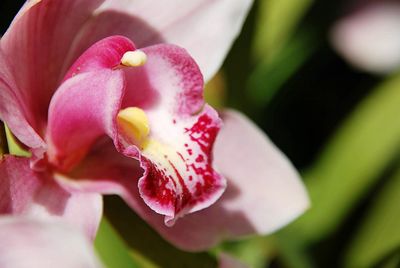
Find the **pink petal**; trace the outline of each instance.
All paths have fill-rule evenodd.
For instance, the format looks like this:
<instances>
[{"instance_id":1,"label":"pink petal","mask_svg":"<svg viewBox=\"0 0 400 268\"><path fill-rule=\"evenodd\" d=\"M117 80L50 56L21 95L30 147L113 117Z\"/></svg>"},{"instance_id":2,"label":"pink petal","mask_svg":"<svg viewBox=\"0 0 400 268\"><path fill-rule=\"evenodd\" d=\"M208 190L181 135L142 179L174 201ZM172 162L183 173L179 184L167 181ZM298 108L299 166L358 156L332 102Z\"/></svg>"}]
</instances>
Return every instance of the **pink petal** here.
<instances>
[{"instance_id":1,"label":"pink petal","mask_svg":"<svg viewBox=\"0 0 400 268\"><path fill-rule=\"evenodd\" d=\"M222 252L218 254L218 267L221 268L245 268L249 267L234 257L226 253Z\"/></svg>"},{"instance_id":2,"label":"pink petal","mask_svg":"<svg viewBox=\"0 0 400 268\"><path fill-rule=\"evenodd\" d=\"M5 34L1 38L0 46L3 51L11 70L17 84L18 93L21 97L22 105L26 106L26 110L27 116L35 118L35 122L30 122L36 132L42 134L45 122L47 118L47 109L51 96L57 87L57 85L62 78L63 73L68 66L64 66L64 64L70 64L66 60L69 50L74 39L84 23L92 13L93 10L103 2L102 0L89 0L85 1L77 0L59 1L43 0L41 1L31 0L21 10Z\"/></svg>"},{"instance_id":3,"label":"pink petal","mask_svg":"<svg viewBox=\"0 0 400 268\"><path fill-rule=\"evenodd\" d=\"M139 151L141 164L145 171L143 178L139 181L139 190L145 202L156 212L165 215L167 224L173 224L176 219L184 215L207 207L216 201L221 195L225 188L225 181L211 166L211 155L212 147L220 126L220 120L216 112L209 106L204 106L204 101L202 97L203 87L203 82L201 74L196 64L186 51L178 47L170 45L158 45L143 49L148 59L144 66L127 70L127 93L124 98L123 107L135 106L144 110L148 118L150 127L149 145ZM123 151L128 155L136 158L137 150L133 150L132 154L127 151L132 148L128 147Z\"/></svg>"},{"instance_id":4,"label":"pink petal","mask_svg":"<svg viewBox=\"0 0 400 268\"><path fill-rule=\"evenodd\" d=\"M62 218L83 230L90 238L94 238L101 217L102 209L102 203L101 196L97 194L76 193L72 194L60 187L54 180L51 174L34 172L29 168L29 159L7 156L0 161L0 214L24 214L33 215L38 218Z\"/></svg>"},{"instance_id":5,"label":"pink petal","mask_svg":"<svg viewBox=\"0 0 400 268\"><path fill-rule=\"evenodd\" d=\"M272 143L262 131L243 115L237 112L230 110L222 112L224 124L216 143L214 151L215 165L229 180L228 186L232 194L237 191L236 196L226 197L223 204L226 210L241 213L245 216L257 233L263 234L272 232L288 223L303 213L309 207L309 199L305 188L297 172L289 161Z\"/></svg>"},{"instance_id":6,"label":"pink petal","mask_svg":"<svg viewBox=\"0 0 400 268\"><path fill-rule=\"evenodd\" d=\"M32 127L31 125L34 120L31 114L27 111L27 107L23 101L23 97L17 87L15 79L6 59L3 54L2 50L0 48L0 119L8 124L13 133L24 143L30 147L36 149L43 149L45 146L44 141Z\"/></svg>"},{"instance_id":7,"label":"pink petal","mask_svg":"<svg viewBox=\"0 0 400 268\"><path fill-rule=\"evenodd\" d=\"M235 1L225 0L210 1L200 0L184 1L186 0L160 1L139 0L135 1L108 0L94 12L94 16L85 26L81 33L81 38L74 51L78 54L92 43L107 36L117 34L124 35L135 41L139 47L143 47L164 42L176 44L187 49L199 64L206 80L210 79L220 67L227 53L240 30L252 2L251 0L239 0Z\"/></svg>"},{"instance_id":8,"label":"pink petal","mask_svg":"<svg viewBox=\"0 0 400 268\"><path fill-rule=\"evenodd\" d=\"M117 151L112 141L106 137L99 140L92 148L85 159L78 164L68 175L56 174L55 178L60 184L64 188L71 192L95 193L110 194L116 194L121 196L126 200L128 204L134 204L133 207L137 207L139 202L150 211L139 195L137 184L139 179L143 174L143 170L137 160L124 156Z\"/></svg>"},{"instance_id":9,"label":"pink petal","mask_svg":"<svg viewBox=\"0 0 400 268\"><path fill-rule=\"evenodd\" d=\"M81 160L86 154L90 147L98 138L107 133L111 136L114 136L114 120L119 110L119 106L123 92L124 82L122 71L103 70L99 71L85 73L75 76L63 83L54 96L50 105L49 111L48 134L48 148L49 161L60 170L67 171Z\"/></svg>"},{"instance_id":10,"label":"pink petal","mask_svg":"<svg viewBox=\"0 0 400 268\"><path fill-rule=\"evenodd\" d=\"M361 1L361 5L359 9L354 12L350 12L345 16L337 21L332 29L331 36L332 44L337 51L354 66L363 70L376 73L386 73L394 71L400 67L400 4L396 1Z\"/></svg>"},{"instance_id":11,"label":"pink petal","mask_svg":"<svg viewBox=\"0 0 400 268\"><path fill-rule=\"evenodd\" d=\"M112 70L120 64L123 54L127 51L135 49L131 41L123 37L116 36L104 39L95 44L89 49L75 62L66 75L64 81L53 97L49 107L48 132L47 140L49 145L48 153L50 162L62 170L67 171L82 159L95 141L103 135L107 134L114 139L116 135L115 119L120 108L124 89L124 75L121 69Z\"/></svg>"},{"instance_id":12,"label":"pink petal","mask_svg":"<svg viewBox=\"0 0 400 268\"><path fill-rule=\"evenodd\" d=\"M65 223L58 220L50 220L44 221L33 218L25 217L0 217L0 267L7 268L28 268L33 267L50 268L57 267L61 268L96 267L101 267L100 263L96 257L92 247L87 239L78 231Z\"/></svg>"}]
</instances>

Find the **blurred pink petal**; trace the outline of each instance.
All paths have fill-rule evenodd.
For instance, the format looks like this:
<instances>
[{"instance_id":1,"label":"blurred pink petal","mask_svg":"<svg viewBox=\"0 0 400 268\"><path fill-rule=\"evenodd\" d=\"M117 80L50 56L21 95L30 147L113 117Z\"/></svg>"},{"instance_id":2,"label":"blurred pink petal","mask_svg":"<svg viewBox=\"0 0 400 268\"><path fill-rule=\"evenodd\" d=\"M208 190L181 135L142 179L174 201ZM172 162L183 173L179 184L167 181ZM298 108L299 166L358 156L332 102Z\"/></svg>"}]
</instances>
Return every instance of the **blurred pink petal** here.
<instances>
[{"instance_id":1,"label":"blurred pink petal","mask_svg":"<svg viewBox=\"0 0 400 268\"><path fill-rule=\"evenodd\" d=\"M50 268L56 267L61 268L89 268L102 267L95 254L88 240L79 232L65 223L58 220L40 220L36 218L24 217L19 217L0 217L0 267L5 268L29 268L33 267Z\"/></svg>"},{"instance_id":2,"label":"blurred pink petal","mask_svg":"<svg viewBox=\"0 0 400 268\"><path fill-rule=\"evenodd\" d=\"M375 73L386 73L394 71L400 67L400 3L393 1L388 1L374 1L371 3L364 3L355 11L349 13L337 21L332 30L331 35L332 44L340 54L354 66L363 70Z\"/></svg>"},{"instance_id":3,"label":"blurred pink petal","mask_svg":"<svg viewBox=\"0 0 400 268\"><path fill-rule=\"evenodd\" d=\"M226 253L222 252L218 254L218 267L221 268L247 268L250 267L246 265L234 257Z\"/></svg>"},{"instance_id":4,"label":"blurred pink petal","mask_svg":"<svg viewBox=\"0 0 400 268\"><path fill-rule=\"evenodd\" d=\"M65 190L59 186L49 173L45 172L34 172L29 166L29 159L10 156L5 156L0 163L0 214L24 214L33 215L39 218L57 218L61 217L72 224L76 226L86 233L89 237L93 239L97 230L101 218L102 208L102 200L99 194L92 193L88 194L78 193L73 194Z\"/></svg>"},{"instance_id":5,"label":"blurred pink petal","mask_svg":"<svg viewBox=\"0 0 400 268\"><path fill-rule=\"evenodd\" d=\"M224 124L217 139L214 150L215 166L229 181L237 191L236 196L224 202L224 208L229 211L240 213L247 218L257 233L264 234L272 232L288 223L303 213L309 206L308 195L299 175L288 159L276 148L264 133L245 116L237 112L227 110L221 114Z\"/></svg>"}]
</instances>

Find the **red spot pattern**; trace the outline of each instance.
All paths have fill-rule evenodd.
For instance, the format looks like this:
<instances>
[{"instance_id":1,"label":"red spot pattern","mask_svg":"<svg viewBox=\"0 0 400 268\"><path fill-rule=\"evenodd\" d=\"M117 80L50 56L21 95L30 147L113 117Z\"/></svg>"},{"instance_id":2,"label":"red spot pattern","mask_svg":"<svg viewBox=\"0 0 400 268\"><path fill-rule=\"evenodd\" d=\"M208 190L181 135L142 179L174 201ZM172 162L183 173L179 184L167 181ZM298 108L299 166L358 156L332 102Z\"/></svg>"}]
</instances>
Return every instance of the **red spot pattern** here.
<instances>
[{"instance_id":1,"label":"red spot pattern","mask_svg":"<svg viewBox=\"0 0 400 268\"><path fill-rule=\"evenodd\" d=\"M157 165L153 164L150 160L144 159L147 167L147 172L148 172L146 180L144 180L143 188L142 189L146 195L152 199L157 201L161 206L166 207L170 207L175 205L175 192L171 189L167 188L168 182L172 179L173 184L175 181L170 177L165 174L166 169L160 170Z\"/></svg>"},{"instance_id":2,"label":"red spot pattern","mask_svg":"<svg viewBox=\"0 0 400 268\"><path fill-rule=\"evenodd\" d=\"M196 175L203 179L197 181L192 198L197 202L201 201L213 193L219 185L215 185L219 176L213 169L211 165L212 159L211 155L212 147L219 130L219 127L214 123L212 118L208 114L204 114L199 117L197 122L189 129L184 130L188 133L191 140L198 145L202 153L199 153L195 159L195 163L186 163L187 167L192 169ZM189 155L192 155L192 151L189 152L190 148L188 150Z\"/></svg>"},{"instance_id":3,"label":"red spot pattern","mask_svg":"<svg viewBox=\"0 0 400 268\"><path fill-rule=\"evenodd\" d=\"M184 144L187 152L190 157L186 159L180 152L176 152L179 157L187 168L184 170L178 170L173 162L169 159L167 155L163 156L167 159L175 174L168 175L165 168L159 169L156 164L146 159L148 167L148 174L144 184L144 190L147 197L148 197L163 207L174 207L175 214L179 213L182 209L188 206L193 206L199 202L203 201L215 192L219 187L218 180L219 176L213 169L211 165L212 160L211 158L212 146L218 132L219 128L208 114L204 114L199 117L197 122L190 128L184 130L194 144ZM175 187L179 184L180 191L167 188L167 185L172 185L168 182L171 181ZM191 190L188 187L188 181L196 181ZM193 156L194 151L199 151L197 156ZM200 150L193 150L197 146ZM187 174L180 174L183 172L187 172ZM193 149L188 149L189 145ZM196 176L192 176L193 172Z\"/></svg>"}]
</instances>

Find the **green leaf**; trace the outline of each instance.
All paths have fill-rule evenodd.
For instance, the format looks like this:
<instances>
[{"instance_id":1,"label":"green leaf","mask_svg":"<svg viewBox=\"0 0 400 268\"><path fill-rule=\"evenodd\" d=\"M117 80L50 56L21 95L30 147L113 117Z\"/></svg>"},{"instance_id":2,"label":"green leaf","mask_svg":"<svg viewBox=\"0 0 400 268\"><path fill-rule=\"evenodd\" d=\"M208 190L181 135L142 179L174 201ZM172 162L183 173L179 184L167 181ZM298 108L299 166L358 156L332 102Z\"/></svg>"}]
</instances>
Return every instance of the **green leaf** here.
<instances>
[{"instance_id":1,"label":"green leaf","mask_svg":"<svg viewBox=\"0 0 400 268\"><path fill-rule=\"evenodd\" d=\"M265 237L257 236L248 239L237 241L226 242L219 246L216 251L219 252L223 252L227 253L236 258L242 262L250 267L259 268L265 267L276 254L276 242L272 236Z\"/></svg>"},{"instance_id":2,"label":"green leaf","mask_svg":"<svg viewBox=\"0 0 400 268\"><path fill-rule=\"evenodd\" d=\"M226 83L224 75L222 71L220 71L205 85L204 90L204 98L207 103L213 107L217 109L221 109L225 107L226 97Z\"/></svg>"},{"instance_id":3,"label":"green leaf","mask_svg":"<svg viewBox=\"0 0 400 268\"><path fill-rule=\"evenodd\" d=\"M380 268L399 268L400 266L400 249L386 259L380 264L379 265Z\"/></svg>"},{"instance_id":4,"label":"green leaf","mask_svg":"<svg viewBox=\"0 0 400 268\"><path fill-rule=\"evenodd\" d=\"M5 124L0 121L0 160L2 156L3 155L9 153L7 141L5 128Z\"/></svg>"},{"instance_id":5,"label":"green leaf","mask_svg":"<svg viewBox=\"0 0 400 268\"><path fill-rule=\"evenodd\" d=\"M285 45L293 33L298 23L313 2L313 0L264 0L259 2L256 26L253 53L256 59L260 58L265 59L267 58L270 63Z\"/></svg>"},{"instance_id":6,"label":"green leaf","mask_svg":"<svg viewBox=\"0 0 400 268\"><path fill-rule=\"evenodd\" d=\"M128 249L117 233L110 224L104 217L101 222L99 230L95 240L95 246L96 250L105 266L111 268L117 267L120 268L133 268L144 267L141 265L139 265L139 262L134 261L130 254Z\"/></svg>"},{"instance_id":7,"label":"green leaf","mask_svg":"<svg viewBox=\"0 0 400 268\"><path fill-rule=\"evenodd\" d=\"M400 110L400 74L384 82L369 96L361 103L338 131L326 147L313 168L305 174L306 184L309 191L313 207L285 232L294 232L310 242L323 238L335 230L358 201L370 188L399 151L400 145L400 122L399 118Z\"/></svg>"},{"instance_id":8,"label":"green leaf","mask_svg":"<svg viewBox=\"0 0 400 268\"><path fill-rule=\"evenodd\" d=\"M192 253L179 250L164 240L145 222L134 213L120 198L112 196L105 197L105 213L112 224L121 235L131 250L160 267L187 267L196 268L217 267L216 259L208 253Z\"/></svg>"},{"instance_id":9,"label":"green leaf","mask_svg":"<svg viewBox=\"0 0 400 268\"><path fill-rule=\"evenodd\" d=\"M250 76L247 85L249 97L251 99L252 103L258 106L265 106L272 98L275 94L284 84L306 61L310 57L317 47L318 45L311 32L303 31L293 37L293 39L285 45L278 55L271 62L269 59L265 59L260 62Z\"/></svg>"},{"instance_id":10,"label":"green leaf","mask_svg":"<svg viewBox=\"0 0 400 268\"><path fill-rule=\"evenodd\" d=\"M301 19L313 2L313 0L265 0L259 2L258 13L256 18L254 39L252 49L253 61L256 65L255 70L251 73L246 87L248 96L252 103L260 107L265 106L282 86L303 64L309 57L320 43L314 37L312 27L302 27L300 31L295 31Z\"/></svg>"},{"instance_id":11,"label":"green leaf","mask_svg":"<svg viewBox=\"0 0 400 268\"><path fill-rule=\"evenodd\" d=\"M13 155L25 157L30 157L31 155L31 153L25 149L24 149L22 144L18 141L7 126L8 125L4 124L5 128L6 138L7 140L9 153Z\"/></svg>"},{"instance_id":12,"label":"green leaf","mask_svg":"<svg viewBox=\"0 0 400 268\"><path fill-rule=\"evenodd\" d=\"M283 232L279 232L273 235L276 237L277 244L277 248L279 253L279 258L284 265L284 267L299 268L311 268L315 267L310 256L308 254L307 249L304 244L302 240L295 239L297 237L290 234Z\"/></svg>"},{"instance_id":13,"label":"green leaf","mask_svg":"<svg viewBox=\"0 0 400 268\"><path fill-rule=\"evenodd\" d=\"M345 260L346 267L370 267L376 264L383 259L389 254L397 250L397 263L398 261L400 246L400 167L397 172L383 188L375 199L369 211L348 250Z\"/></svg>"}]
</instances>

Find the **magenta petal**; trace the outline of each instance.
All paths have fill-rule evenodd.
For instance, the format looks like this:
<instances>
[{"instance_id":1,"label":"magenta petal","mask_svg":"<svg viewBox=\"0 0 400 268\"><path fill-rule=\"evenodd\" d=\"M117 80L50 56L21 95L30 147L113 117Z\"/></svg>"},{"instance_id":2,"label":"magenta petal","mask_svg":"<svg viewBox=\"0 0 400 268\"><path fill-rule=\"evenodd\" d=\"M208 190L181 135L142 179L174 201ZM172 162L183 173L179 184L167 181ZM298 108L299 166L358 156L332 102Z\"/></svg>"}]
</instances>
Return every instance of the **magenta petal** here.
<instances>
[{"instance_id":1,"label":"magenta petal","mask_svg":"<svg viewBox=\"0 0 400 268\"><path fill-rule=\"evenodd\" d=\"M57 220L40 220L35 218L14 216L15 217L0 217L0 267L5 268L30 268L34 267L47 268L74 268L83 267L90 268L101 267L99 260L97 259L90 243L81 233L64 222Z\"/></svg>"},{"instance_id":2,"label":"magenta petal","mask_svg":"<svg viewBox=\"0 0 400 268\"><path fill-rule=\"evenodd\" d=\"M45 126L44 124L47 118L47 108L51 97L61 79L63 74L72 62L67 62L68 54L72 43L84 23L90 16L93 10L103 2L103 0L89 0L85 1L77 0L62 1L42 0L41 1L31 0L24 7L17 16L7 31L2 37L0 43L5 56L8 60L22 97L23 104L27 107L28 111L36 116L36 121L33 127L37 132L41 132Z\"/></svg>"},{"instance_id":3,"label":"magenta petal","mask_svg":"<svg viewBox=\"0 0 400 268\"><path fill-rule=\"evenodd\" d=\"M67 176L60 174L56 174L55 179L65 188L72 192L115 194L122 196L126 200L128 204L135 203L134 207L137 206L136 202L144 203L139 196L137 184L138 180L143 174L143 170L140 166L137 160L127 157L119 153L110 139L104 138L96 143L83 161L70 172Z\"/></svg>"},{"instance_id":4,"label":"magenta petal","mask_svg":"<svg viewBox=\"0 0 400 268\"><path fill-rule=\"evenodd\" d=\"M121 59L126 51L134 51L136 48L132 41L125 37L121 36L111 36L103 39L99 41L94 44L81 55L73 64L69 69L67 73L64 77L64 81L80 73L106 69L113 69L117 67L121 63Z\"/></svg>"},{"instance_id":5,"label":"magenta petal","mask_svg":"<svg viewBox=\"0 0 400 268\"><path fill-rule=\"evenodd\" d=\"M29 167L29 159L7 156L0 161L0 214L21 214L30 215L41 218L56 218L61 217L76 226L87 234L89 238L94 238L101 217L102 209L102 203L101 196L97 194L76 193L72 194L60 187L54 180L51 174L34 172Z\"/></svg>"},{"instance_id":6,"label":"magenta petal","mask_svg":"<svg viewBox=\"0 0 400 268\"><path fill-rule=\"evenodd\" d=\"M125 52L136 49L130 40L120 36L114 36L99 41L87 50L72 66L66 75L64 81L54 95L50 104L47 132L47 140L49 144L49 149L48 153L51 163L64 171L69 169L83 158L93 143L102 135L107 135L116 140L116 127L115 119L120 108L125 84L123 71L117 68Z\"/></svg>"},{"instance_id":7,"label":"magenta petal","mask_svg":"<svg viewBox=\"0 0 400 268\"><path fill-rule=\"evenodd\" d=\"M115 117L118 112L124 87L124 80L122 71L114 71L105 69L101 71L88 72L74 76L63 83L52 99L49 110L48 133L48 140L49 148L48 153L50 162L62 170L68 170L82 159L95 141L104 134L115 136Z\"/></svg>"},{"instance_id":8,"label":"magenta petal","mask_svg":"<svg viewBox=\"0 0 400 268\"><path fill-rule=\"evenodd\" d=\"M6 122L16 137L21 141L31 148L38 149L43 149L45 146L44 141L32 127L32 123L34 120L34 115L29 112L23 100L23 97L17 87L14 76L0 48L0 119L5 122Z\"/></svg>"}]
</instances>

